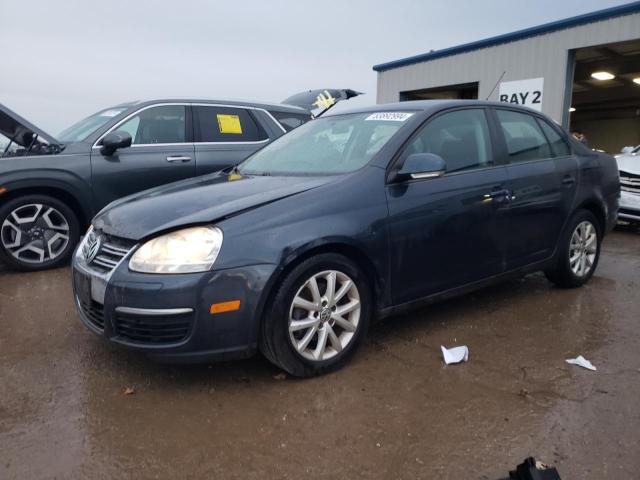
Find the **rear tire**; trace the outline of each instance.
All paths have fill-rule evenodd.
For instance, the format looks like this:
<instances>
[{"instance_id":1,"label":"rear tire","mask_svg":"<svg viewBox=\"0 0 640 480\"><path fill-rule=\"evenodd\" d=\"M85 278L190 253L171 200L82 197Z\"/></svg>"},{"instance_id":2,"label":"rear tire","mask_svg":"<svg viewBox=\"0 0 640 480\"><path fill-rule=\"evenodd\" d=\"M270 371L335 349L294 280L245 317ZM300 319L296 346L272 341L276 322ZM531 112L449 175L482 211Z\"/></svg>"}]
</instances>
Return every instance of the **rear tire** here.
<instances>
[{"instance_id":1,"label":"rear tire","mask_svg":"<svg viewBox=\"0 0 640 480\"><path fill-rule=\"evenodd\" d=\"M369 325L372 311L371 293L367 279L355 263L341 255L329 253L315 256L305 260L285 276L266 311L260 338L260 349L267 359L293 376L309 377L333 371L343 366L355 351L364 338Z\"/></svg>"},{"instance_id":2,"label":"rear tire","mask_svg":"<svg viewBox=\"0 0 640 480\"><path fill-rule=\"evenodd\" d=\"M0 259L13 269L25 271L33 271L62 266L67 264L80 236L80 228L78 218L71 208L56 198L45 195L34 194L20 197L11 200L0 207Z\"/></svg>"},{"instance_id":3,"label":"rear tire","mask_svg":"<svg viewBox=\"0 0 640 480\"><path fill-rule=\"evenodd\" d=\"M561 237L555 266L545 271L546 278L558 286L564 288L575 288L583 285L591 278L597 266L600 254L602 237L601 229L595 216L587 210L579 210L573 215Z\"/></svg>"}]
</instances>

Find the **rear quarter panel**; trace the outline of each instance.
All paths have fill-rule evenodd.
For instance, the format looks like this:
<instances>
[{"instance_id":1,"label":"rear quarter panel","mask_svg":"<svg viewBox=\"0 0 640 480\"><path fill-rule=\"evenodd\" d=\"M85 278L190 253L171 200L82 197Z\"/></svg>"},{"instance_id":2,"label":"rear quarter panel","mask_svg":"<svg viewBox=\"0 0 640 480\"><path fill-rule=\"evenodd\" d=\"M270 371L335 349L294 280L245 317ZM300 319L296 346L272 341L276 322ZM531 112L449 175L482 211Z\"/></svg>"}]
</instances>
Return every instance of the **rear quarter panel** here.
<instances>
[{"instance_id":1,"label":"rear quarter panel","mask_svg":"<svg viewBox=\"0 0 640 480\"><path fill-rule=\"evenodd\" d=\"M577 157L580 182L576 203L578 208L584 205L595 203L603 212L605 223L605 232L610 231L616 224L620 193L619 175L615 158L609 154L585 150L579 151Z\"/></svg>"}]
</instances>

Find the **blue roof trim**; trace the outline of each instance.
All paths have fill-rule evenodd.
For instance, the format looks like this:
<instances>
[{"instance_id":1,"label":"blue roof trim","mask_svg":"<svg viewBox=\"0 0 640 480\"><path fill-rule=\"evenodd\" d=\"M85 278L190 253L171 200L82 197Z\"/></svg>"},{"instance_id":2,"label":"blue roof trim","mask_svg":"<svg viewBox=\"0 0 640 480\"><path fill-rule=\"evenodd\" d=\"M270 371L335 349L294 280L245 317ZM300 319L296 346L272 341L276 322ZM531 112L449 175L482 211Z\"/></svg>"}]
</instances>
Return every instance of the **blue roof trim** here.
<instances>
[{"instance_id":1,"label":"blue roof trim","mask_svg":"<svg viewBox=\"0 0 640 480\"><path fill-rule=\"evenodd\" d=\"M372 66L373 70L378 72L427 61L493 46L555 31L629 14L640 12L640 0L630 3L597 11L513 32L492 37L478 41L427 53L417 55Z\"/></svg>"}]
</instances>

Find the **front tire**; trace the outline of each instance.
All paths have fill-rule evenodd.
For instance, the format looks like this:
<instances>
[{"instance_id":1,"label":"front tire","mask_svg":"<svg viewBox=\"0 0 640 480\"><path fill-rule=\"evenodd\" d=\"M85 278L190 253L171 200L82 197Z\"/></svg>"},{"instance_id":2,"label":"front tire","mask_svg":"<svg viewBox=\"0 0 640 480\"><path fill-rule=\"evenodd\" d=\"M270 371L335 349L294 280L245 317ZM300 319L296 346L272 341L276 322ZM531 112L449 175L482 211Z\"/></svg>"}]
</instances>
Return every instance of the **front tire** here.
<instances>
[{"instance_id":1,"label":"front tire","mask_svg":"<svg viewBox=\"0 0 640 480\"><path fill-rule=\"evenodd\" d=\"M357 265L344 256L336 254L322 254L307 259L288 273L278 288L265 316L259 346L267 359L292 375L300 377L309 377L335 370L344 365L362 341L369 326L372 309L371 295L368 281Z\"/></svg>"},{"instance_id":2,"label":"front tire","mask_svg":"<svg viewBox=\"0 0 640 480\"><path fill-rule=\"evenodd\" d=\"M45 195L27 195L10 200L0 208L0 259L6 263L11 268L24 271L33 271L56 267L68 264L71 255L78 241L80 233L79 221L72 209L58 199Z\"/></svg>"},{"instance_id":3,"label":"front tire","mask_svg":"<svg viewBox=\"0 0 640 480\"><path fill-rule=\"evenodd\" d=\"M578 210L570 220L565 231L562 236L558 250L558 256L554 267L545 271L547 278L555 284L563 288L575 288L583 285L591 278L597 266L600 254L602 237L598 222L594 215L586 210Z\"/></svg>"}]
</instances>

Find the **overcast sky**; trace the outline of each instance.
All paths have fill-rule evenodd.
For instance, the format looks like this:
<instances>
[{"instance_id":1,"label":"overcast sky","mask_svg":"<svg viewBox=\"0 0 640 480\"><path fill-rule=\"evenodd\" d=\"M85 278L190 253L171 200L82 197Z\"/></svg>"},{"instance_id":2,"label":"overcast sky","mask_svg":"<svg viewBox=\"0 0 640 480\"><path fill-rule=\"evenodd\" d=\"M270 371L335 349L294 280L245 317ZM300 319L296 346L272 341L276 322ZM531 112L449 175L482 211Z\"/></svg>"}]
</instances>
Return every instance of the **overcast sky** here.
<instances>
[{"instance_id":1,"label":"overcast sky","mask_svg":"<svg viewBox=\"0 0 640 480\"><path fill-rule=\"evenodd\" d=\"M73 0L0 0L0 101L52 134L99 109L129 100L168 97L236 98L278 102L294 93L315 88L353 88L367 94L349 102L350 106L375 104L376 76L371 67L375 64L484 38L620 4L627 1L591 0L449 0L445 1L405 0L382 1L346 0L305 1L299 0L209 1Z\"/></svg>"}]
</instances>

